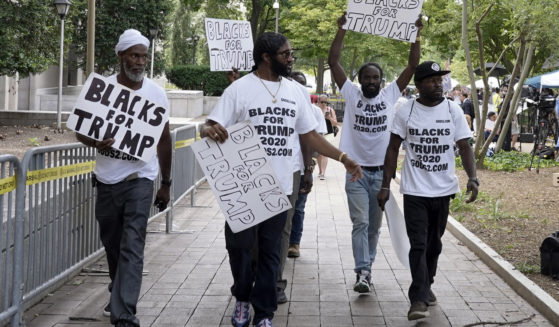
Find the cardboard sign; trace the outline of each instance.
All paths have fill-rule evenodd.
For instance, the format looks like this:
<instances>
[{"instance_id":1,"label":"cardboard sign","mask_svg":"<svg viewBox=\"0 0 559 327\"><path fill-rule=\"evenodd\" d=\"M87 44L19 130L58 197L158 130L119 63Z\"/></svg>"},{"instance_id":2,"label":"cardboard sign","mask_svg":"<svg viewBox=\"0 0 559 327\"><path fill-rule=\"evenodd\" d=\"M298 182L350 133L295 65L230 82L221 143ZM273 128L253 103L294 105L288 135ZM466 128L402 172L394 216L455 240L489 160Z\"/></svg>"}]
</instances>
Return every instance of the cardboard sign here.
<instances>
[{"instance_id":1,"label":"cardboard sign","mask_svg":"<svg viewBox=\"0 0 559 327\"><path fill-rule=\"evenodd\" d=\"M253 42L250 22L244 21L205 18L206 36L209 50L210 60L210 71L230 71L234 67L241 71L249 71L254 64L253 55Z\"/></svg>"},{"instance_id":2,"label":"cardboard sign","mask_svg":"<svg viewBox=\"0 0 559 327\"><path fill-rule=\"evenodd\" d=\"M135 158L145 161L151 160L156 154L157 145L168 116L168 108L154 102L149 99L118 83L112 82L107 78L97 74L91 74L82 89L75 106L67 122L67 127L78 133L99 141L108 138L115 138L114 148L128 155L119 156L123 161Z\"/></svg>"},{"instance_id":3,"label":"cardboard sign","mask_svg":"<svg viewBox=\"0 0 559 327\"><path fill-rule=\"evenodd\" d=\"M348 0L347 13L347 21L343 28L345 29L368 34L377 35L393 39L410 42L415 42L417 31L415 23L421 11L423 0Z\"/></svg>"},{"instance_id":4,"label":"cardboard sign","mask_svg":"<svg viewBox=\"0 0 559 327\"><path fill-rule=\"evenodd\" d=\"M229 138L222 144L214 141L206 137L192 144L191 146L200 165L217 200L229 226L234 233L241 231L256 225L265 220L291 208L289 200L283 191L261 143L253 125L248 121L228 127Z\"/></svg>"}]
</instances>

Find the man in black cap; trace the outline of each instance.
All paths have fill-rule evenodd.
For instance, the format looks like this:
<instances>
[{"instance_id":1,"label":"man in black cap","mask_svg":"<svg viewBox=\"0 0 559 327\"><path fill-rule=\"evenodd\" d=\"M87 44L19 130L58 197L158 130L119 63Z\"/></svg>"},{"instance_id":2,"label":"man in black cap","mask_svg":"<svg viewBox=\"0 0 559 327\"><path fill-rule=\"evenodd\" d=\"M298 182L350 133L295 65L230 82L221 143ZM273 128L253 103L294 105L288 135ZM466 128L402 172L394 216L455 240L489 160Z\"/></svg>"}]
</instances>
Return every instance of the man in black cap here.
<instances>
[{"instance_id":1,"label":"man in black cap","mask_svg":"<svg viewBox=\"0 0 559 327\"><path fill-rule=\"evenodd\" d=\"M472 134L461 109L457 104L443 97L442 76L450 72L442 70L436 62L426 61L417 66L414 77L415 84L419 92L419 98L403 104L395 115L392 126L390 140L385 157L382 187L377 197L380 206L384 211L384 206L389 197L390 180L394 177L400 144L405 140L407 144L399 191L404 194L404 213L407 232L410 243L409 261L412 279L408 294L411 305L408 315L409 321L430 316L427 306L436 304L436 297L430 288L435 276L438 258L442 249L441 238L445 230L448 216L450 199L459 191L458 180L455 174L454 143L459 149L464 168L468 176L467 191L472 196L465 202L473 202L477 197L479 182L476 176L473 152L468 142Z\"/></svg>"}]
</instances>

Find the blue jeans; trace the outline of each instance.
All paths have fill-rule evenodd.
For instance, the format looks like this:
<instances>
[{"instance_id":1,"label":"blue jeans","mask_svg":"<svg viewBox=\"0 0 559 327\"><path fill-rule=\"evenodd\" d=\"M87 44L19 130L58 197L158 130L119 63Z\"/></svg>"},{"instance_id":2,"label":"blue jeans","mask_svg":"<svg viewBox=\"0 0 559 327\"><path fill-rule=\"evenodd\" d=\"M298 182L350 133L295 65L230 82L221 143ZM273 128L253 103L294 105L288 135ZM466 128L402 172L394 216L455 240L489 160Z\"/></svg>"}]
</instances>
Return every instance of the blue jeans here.
<instances>
[{"instance_id":1,"label":"blue jeans","mask_svg":"<svg viewBox=\"0 0 559 327\"><path fill-rule=\"evenodd\" d=\"M225 227L225 240L234 284L231 288L232 294L238 301L251 302L255 312L253 320L254 324L265 318L272 319L277 308L276 284L280 265L280 245L282 233L287 216L287 211L283 212L264 221L257 225L237 233L233 233L226 222ZM254 272L251 263L251 254L256 241L258 248L258 257Z\"/></svg>"},{"instance_id":2,"label":"blue jeans","mask_svg":"<svg viewBox=\"0 0 559 327\"><path fill-rule=\"evenodd\" d=\"M346 172L346 182L345 187L351 220L353 224L352 235L352 246L355 265L354 271L357 273L363 270L370 271L376 256L377 248L382 220L382 213L377 201L377 194L381 187L383 175L383 170L374 172L363 170L364 177L354 182L350 181L351 175Z\"/></svg>"},{"instance_id":3,"label":"blue jeans","mask_svg":"<svg viewBox=\"0 0 559 327\"><path fill-rule=\"evenodd\" d=\"M299 192L298 198L295 204L295 209L294 214L292 220L292 225L289 244L299 244L302 236L303 228L304 217L305 213L304 211L307 199L308 193L303 193ZM303 182L305 176L301 175L301 180L299 189L305 186Z\"/></svg>"},{"instance_id":4,"label":"blue jeans","mask_svg":"<svg viewBox=\"0 0 559 327\"><path fill-rule=\"evenodd\" d=\"M144 253L147 223L149 215L149 210L153 201L153 182L145 178L139 178L134 180L110 185L101 183L97 184L96 218L99 224L100 232L100 237L105 249L109 268L111 299L110 297L111 313L110 322L114 324L121 319L139 327L139 321L136 315L136 308L141 288Z\"/></svg>"}]
</instances>

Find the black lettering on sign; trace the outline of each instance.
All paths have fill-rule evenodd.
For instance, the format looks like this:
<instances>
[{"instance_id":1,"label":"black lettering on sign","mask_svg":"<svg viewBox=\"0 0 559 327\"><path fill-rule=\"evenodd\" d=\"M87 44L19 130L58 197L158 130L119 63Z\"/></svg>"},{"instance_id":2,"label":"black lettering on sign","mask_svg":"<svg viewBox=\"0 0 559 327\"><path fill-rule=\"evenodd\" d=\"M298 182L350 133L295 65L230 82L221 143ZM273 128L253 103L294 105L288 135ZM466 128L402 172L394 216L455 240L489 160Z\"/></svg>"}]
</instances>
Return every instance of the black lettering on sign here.
<instances>
[{"instance_id":1,"label":"black lettering on sign","mask_svg":"<svg viewBox=\"0 0 559 327\"><path fill-rule=\"evenodd\" d=\"M237 187L237 183L234 180L234 174L230 173L225 175L219 177L219 178L215 179L215 183L214 186L218 191L223 192L231 190Z\"/></svg>"},{"instance_id":2,"label":"black lettering on sign","mask_svg":"<svg viewBox=\"0 0 559 327\"><path fill-rule=\"evenodd\" d=\"M225 173L229 171L229 167L230 167L229 163L225 160L221 160L217 162L212 164L209 164L206 169L207 169L211 177L214 179L219 175L222 173Z\"/></svg>"},{"instance_id":3,"label":"black lettering on sign","mask_svg":"<svg viewBox=\"0 0 559 327\"><path fill-rule=\"evenodd\" d=\"M238 130L232 131L229 134L230 138L233 142L237 144L241 144L245 142L245 140L249 139L250 138L254 135L253 130L250 126L247 125L242 128Z\"/></svg>"},{"instance_id":4,"label":"black lettering on sign","mask_svg":"<svg viewBox=\"0 0 559 327\"><path fill-rule=\"evenodd\" d=\"M85 100L87 100L93 102L98 102L100 101L102 97L102 93L106 86L104 81L98 78L93 78L89 88L85 96Z\"/></svg>"},{"instance_id":5,"label":"black lettering on sign","mask_svg":"<svg viewBox=\"0 0 559 327\"><path fill-rule=\"evenodd\" d=\"M75 108L74 113L75 114L79 117L78 118L76 125L76 130L80 130L81 126L82 123L84 119L90 119L93 115L93 114L77 108Z\"/></svg>"},{"instance_id":6,"label":"black lettering on sign","mask_svg":"<svg viewBox=\"0 0 559 327\"><path fill-rule=\"evenodd\" d=\"M240 191L236 191L228 194L221 195L220 198L225 204L229 206L227 210L226 210L229 215L232 215L236 213L242 209L247 206L247 202L240 201L239 199L241 198L242 194Z\"/></svg>"}]
</instances>

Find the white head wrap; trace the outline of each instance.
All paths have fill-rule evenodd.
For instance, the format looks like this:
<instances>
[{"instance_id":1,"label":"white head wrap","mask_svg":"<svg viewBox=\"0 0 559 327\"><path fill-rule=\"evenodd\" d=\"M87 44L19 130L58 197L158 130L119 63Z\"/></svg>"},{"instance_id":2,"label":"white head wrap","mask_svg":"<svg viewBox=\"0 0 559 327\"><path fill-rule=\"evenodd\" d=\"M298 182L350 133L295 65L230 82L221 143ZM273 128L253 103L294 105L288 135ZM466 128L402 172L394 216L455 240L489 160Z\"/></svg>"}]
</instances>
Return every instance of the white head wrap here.
<instances>
[{"instance_id":1,"label":"white head wrap","mask_svg":"<svg viewBox=\"0 0 559 327\"><path fill-rule=\"evenodd\" d=\"M145 45L148 49L150 45L150 41L145 37L137 30L133 29L129 29L124 31L120 37L118 43L115 47L115 53L118 55L119 52L127 50L131 47L140 44Z\"/></svg>"}]
</instances>

